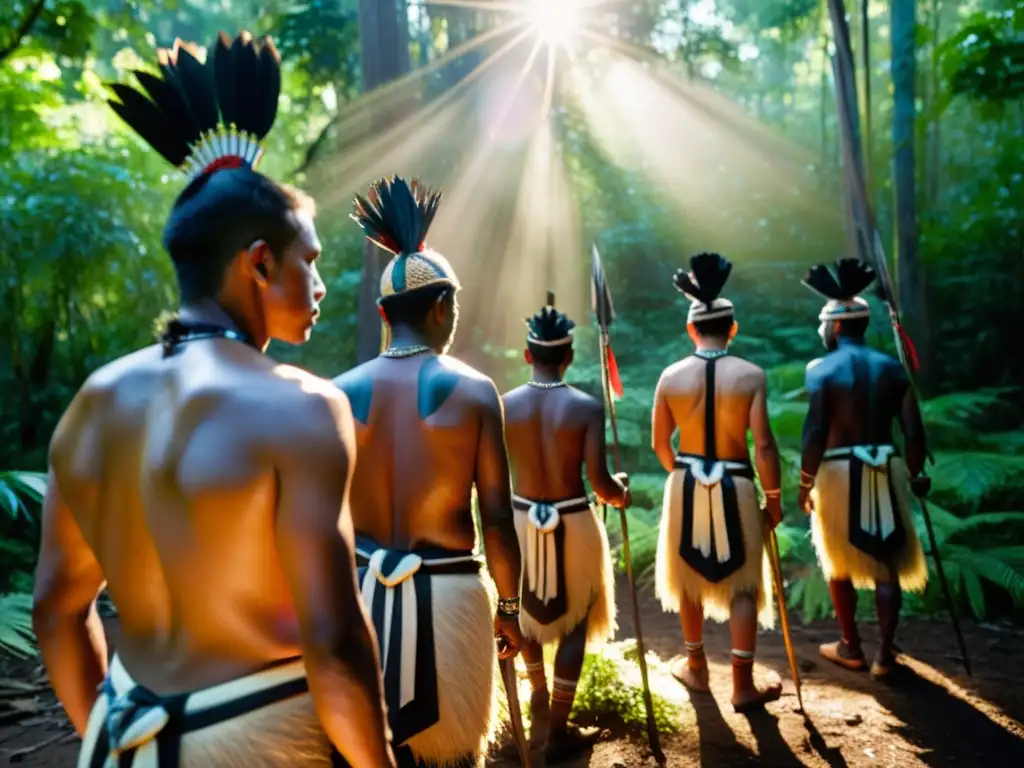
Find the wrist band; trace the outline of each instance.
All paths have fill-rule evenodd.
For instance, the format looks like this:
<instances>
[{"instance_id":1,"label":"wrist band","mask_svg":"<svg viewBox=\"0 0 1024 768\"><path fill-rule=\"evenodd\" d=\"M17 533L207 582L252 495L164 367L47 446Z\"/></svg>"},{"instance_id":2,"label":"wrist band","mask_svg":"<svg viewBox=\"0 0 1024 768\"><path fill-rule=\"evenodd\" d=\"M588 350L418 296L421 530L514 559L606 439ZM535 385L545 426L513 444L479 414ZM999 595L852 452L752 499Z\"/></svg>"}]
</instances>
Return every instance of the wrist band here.
<instances>
[{"instance_id":1,"label":"wrist band","mask_svg":"<svg viewBox=\"0 0 1024 768\"><path fill-rule=\"evenodd\" d=\"M766 498L779 498L781 495L781 488L770 490L764 490L763 492Z\"/></svg>"},{"instance_id":2,"label":"wrist band","mask_svg":"<svg viewBox=\"0 0 1024 768\"><path fill-rule=\"evenodd\" d=\"M520 597L512 598L499 598L498 602L497 611L499 615L507 617L517 617L520 613Z\"/></svg>"},{"instance_id":3,"label":"wrist band","mask_svg":"<svg viewBox=\"0 0 1024 768\"><path fill-rule=\"evenodd\" d=\"M805 471L801 470L801 481L807 481L813 483L816 476Z\"/></svg>"},{"instance_id":4,"label":"wrist band","mask_svg":"<svg viewBox=\"0 0 1024 768\"><path fill-rule=\"evenodd\" d=\"M809 490L813 488L814 484L813 482L809 483L803 481L799 484L799 488L802 489Z\"/></svg>"}]
</instances>

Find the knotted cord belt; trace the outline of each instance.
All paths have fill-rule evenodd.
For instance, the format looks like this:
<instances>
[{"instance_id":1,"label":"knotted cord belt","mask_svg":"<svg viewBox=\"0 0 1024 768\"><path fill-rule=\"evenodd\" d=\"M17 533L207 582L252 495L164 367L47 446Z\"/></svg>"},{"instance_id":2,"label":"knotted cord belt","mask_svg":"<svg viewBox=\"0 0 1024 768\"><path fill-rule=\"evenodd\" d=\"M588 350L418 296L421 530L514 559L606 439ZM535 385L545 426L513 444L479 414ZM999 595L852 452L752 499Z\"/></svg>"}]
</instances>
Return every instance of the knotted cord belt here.
<instances>
[{"instance_id":1,"label":"knotted cord belt","mask_svg":"<svg viewBox=\"0 0 1024 768\"><path fill-rule=\"evenodd\" d=\"M88 762L79 764L93 768L178 768L182 738L185 734L231 720L269 705L306 693L309 689L302 660L292 659L280 662L250 676L199 691L162 697L143 686L134 683L116 654L109 673L100 690L107 702L108 709ZM233 695L234 690L247 692Z\"/></svg>"}]
</instances>

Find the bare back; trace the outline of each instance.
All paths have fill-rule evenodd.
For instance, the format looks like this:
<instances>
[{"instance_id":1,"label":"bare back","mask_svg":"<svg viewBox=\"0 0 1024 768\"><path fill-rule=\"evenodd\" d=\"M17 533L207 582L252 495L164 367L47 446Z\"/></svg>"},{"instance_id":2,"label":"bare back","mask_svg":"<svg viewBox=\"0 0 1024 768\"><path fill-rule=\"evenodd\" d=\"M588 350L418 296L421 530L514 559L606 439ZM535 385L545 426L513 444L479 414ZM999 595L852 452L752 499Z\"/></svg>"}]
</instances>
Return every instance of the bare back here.
<instances>
[{"instance_id":1,"label":"bare back","mask_svg":"<svg viewBox=\"0 0 1024 768\"><path fill-rule=\"evenodd\" d=\"M484 375L449 356L422 355L403 359L378 357L336 378L334 383L349 396L355 418L358 456L352 487L351 503L354 527L381 546L406 549L432 545L452 549L473 549L477 542L471 507L472 491L476 480L481 439L482 411L489 395L495 397L493 383Z\"/></svg>"},{"instance_id":2,"label":"bare back","mask_svg":"<svg viewBox=\"0 0 1024 768\"><path fill-rule=\"evenodd\" d=\"M303 390L319 386L311 376L274 362L238 342L214 340L184 345L178 354L163 360L160 347L150 347L110 364L93 375L61 423L51 449L51 466L69 508L101 567L121 619L116 651L139 682L160 694L193 690L248 674L272 661L301 654L298 621L275 541L277 485L273 463L264 447L287 440L290 405Z\"/></svg>"},{"instance_id":3,"label":"bare back","mask_svg":"<svg viewBox=\"0 0 1024 768\"><path fill-rule=\"evenodd\" d=\"M747 461L749 456L747 434L751 427L751 413L756 394L763 389L765 381L764 372L754 364L731 355L715 360L715 383L714 400L715 430L714 441L717 457L721 459ZM689 356L665 369L659 382L655 408L664 407L671 414L671 426L679 432L679 452L705 455L709 444L705 434L706 361L696 356Z\"/></svg>"},{"instance_id":4,"label":"bare back","mask_svg":"<svg viewBox=\"0 0 1024 768\"><path fill-rule=\"evenodd\" d=\"M523 385L503 395L506 421L506 433L514 488L518 494L531 499L556 500L579 497L585 494L582 476L585 459L585 441L594 410L600 411L600 405L589 395L571 387L542 389Z\"/></svg>"}]
</instances>

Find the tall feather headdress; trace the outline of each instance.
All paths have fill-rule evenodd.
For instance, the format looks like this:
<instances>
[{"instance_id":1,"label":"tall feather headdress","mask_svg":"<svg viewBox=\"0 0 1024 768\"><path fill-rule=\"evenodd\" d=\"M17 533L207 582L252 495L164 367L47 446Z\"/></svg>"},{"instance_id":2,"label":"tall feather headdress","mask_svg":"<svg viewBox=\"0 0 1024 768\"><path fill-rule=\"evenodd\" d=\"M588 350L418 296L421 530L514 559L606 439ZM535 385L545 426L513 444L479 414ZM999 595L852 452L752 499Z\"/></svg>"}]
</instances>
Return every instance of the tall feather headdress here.
<instances>
[{"instance_id":1,"label":"tall feather headdress","mask_svg":"<svg viewBox=\"0 0 1024 768\"><path fill-rule=\"evenodd\" d=\"M560 346L572 343L573 339L572 332L576 324L566 315L555 308L555 297L553 292L548 291L546 305L531 317L526 319L526 324L528 328L528 335L527 339L529 344L548 347Z\"/></svg>"},{"instance_id":2,"label":"tall feather headdress","mask_svg":"<svg viewBox=\"0 0 1024 768\"><path fill-rule=\"evenodd\" d=\"M733 316L735 308L730 300L719 297L731 273L732 263L716 253L700 253L690 257L690 273L680 269L675 272L673 280L675 287L691 300L687 322L696 322L724 317Z\"/></svg>"},{"instance_id":3,"label":"tall feather headdress","mask_svg":"<svg viewBox=\"0 0 1024 768\"><path fill-rule=\"evenodd\" d=\"M442 196L442 192L429 189L418 180L407 181L401 177L391 176L377 181L372 184L366 197L356 195L351 218L359 224L369 241L394 255L382 274L380 286L381 299L435 285L447 285L457 289L461 287L453 269L445 257L427 247L426 238Z\"/></svg>"},{"instance_id":4,"label":"tall feather headdress","mask_svg":"<svg viewBox=\"0 0 1024 768\"><path fill-rule=\"evenodd\" d=\"M280 55L269 36L257 41L244 30L232 41L222 31L211 53L201 62L201 51L195 44L176 40L171 49L157 49L160 77L143 71L133 71L142 91L123 84L110 84L117 99L109 99L108 104L133 130L162 156L191 179L204 172L221 168L256 167L263 153L263 141L275 122L281 86Z\"/></svg>"},{"instance_id":5,"label":"tall feather headdress","mask_svg":"<svg viewBox=\"0 0 1024 768\"><path fill-rule=\"evenodd\" d=\"M807 273L801 283L828 300L818 316L821 321L850 319L870 317L870 308L867 301L859 296L875 280L876 272L871 266L856 258L847 257L836 260L834 270L825 265L814 265Z\"/></svg>"}]
</instances>

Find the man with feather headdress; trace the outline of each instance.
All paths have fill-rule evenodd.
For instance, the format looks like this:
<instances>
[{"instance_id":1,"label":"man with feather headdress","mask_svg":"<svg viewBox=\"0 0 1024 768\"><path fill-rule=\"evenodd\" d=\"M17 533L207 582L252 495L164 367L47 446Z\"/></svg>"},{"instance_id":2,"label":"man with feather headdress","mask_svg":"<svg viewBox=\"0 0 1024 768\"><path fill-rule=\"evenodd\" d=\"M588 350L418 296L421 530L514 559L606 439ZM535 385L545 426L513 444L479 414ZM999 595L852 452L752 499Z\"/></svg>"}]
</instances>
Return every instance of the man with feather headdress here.
<instances>
[{"instance_id":1,"label":"man with feather headdress","mask_svg":"<svg viewBox=\"0 0 1024 768\"><path fill-rule=\"evenodd\" d=\"M501 401L492 380L446 354L457 326L459 281L448 260L424 242L442 196L417 182L394 177L375 182L366 198L357 195L353 216L371 242L395 255L381 277L380 314L389 327L390 345L377 357L335 379L353 405L359 458L352 484L352 514L356 531L362 595L377 628L390 722L400 765L473 766L482 759L495 725L496 640L502 658L513 656L521 643L519 617L520 554L514 526ZM471 507L475 487L487 568L475 550L478 532ZM497 589L496 611L487 570Z\"/></svg>"},{"instance_id":2,"label":"man with feather headdress","mask_svg":"<svg viewBox=\"0 0 1024 768\"><path fill-rule=\"evenodd\" d=\"M772 587L765 543L769 530L781 520L780 457L768 420L766 376L761 368L729 353L728 346L738 330L731 301L719 297L733 266L718 254L702 253L691 257L689 274L680 269L674 276L675 287L692 300L687 319L689 335L696 346L695 353L666 368L657 385L652 415L652 447L669 476L666 482L656 565L656 589L665 611L679 612L688 657L674 662L672 674L693 691L709 691L707 663L703 647L703 622L706 615L731 624L734 707L740 713L779 699L782 685L776 680L764 688L754 684L753 665L758 619L768 628L774 623L769 592ZM753 437L758 475L764 488L766 510L759 507L747 442L748 432ZM679 430L678 452L672 448L672 435Z\"/></svg>"},{"instance_id":3,"label":"man with feather headdress","mask_svg":"<svg viewBox=\"0 0 1024 768\"><path fill-rule=\"evenodd\" d=\"M891 673L894 665L893 643L902 601L902 589L919 590L927 584L927 565L911 519L911 478L916 478L918 492L928 479L921 475L927 453L918 402L904 368L897 359L865 346L865 334L870 318L870 307L860 295L876 279L873 268L853 257L837 260L834 271L823 265L814 266L801 282L828 300L819 315L819 334L829 354L808 365L805 381L810 403L803 433L800 507L812 515L813 540L826 578L842 634L841 640L820 646L822 656L848 669L861 670L867 667L855 620L858 588L875 590L879 622L879 646L870 673L881 678ZM893 444L893 422L899 422L905 435L905 459Z\"/></svg>"},{"instance_id":4,"label":"man with feather headdress","mask_svg":"<svg viewBox=\"0 0 1024 768\"><path fill-rule=\"evenodd\" d=\"M616 507L628 506L631 498L623 476L613 477L607 469L603 404L598 400L566 384L563 377L573 358L573 321L554 307L554 294L548 293L547 305L527 320L526 363L532 367L531 380L503 396L515 496L516 524L524 565L521 625L524 637L523 653L532 685L531 720L535 735L548 728L546 760L550 765L573 755L593 743L596 735L567 724L587 646L610 638L617 628L613 569L606 533L586 494L582 477L584 466L597 498ZM558 643L550 700L545 673L543 646Z\"/></svg>"},{"instance_id":5,"label":"man with feather headdress","mask_svg":"<svg viewBox=\"0 0 1024 768\"><path fill-rule=\"evenodd\" d=\"M83 742L78 766L328 766L342 761L366 768L395 765L386 727L382 686L372 633L358 596L347 489L355 458L352 420L347 399L328 383L263 355L271 338L299 345L308 338L325 291L314 264L320 252L311 199L254 171L273 121L280 91L279 58L272 43L243 34L232 41L223 35L204 65L182 44L160 52L161 74L135 73L145 93L117 84L111 106L143 139L189 178L167 221L163 239L177 273L181 302L178 318L168 324L159 343L104 366L90 376L64 415L52 440L35 595L34 624L51 682ZM95 598L105 583L119 611L118 647L108 669L106 639L95 609Z\"/></svg>"}]
</instances>

